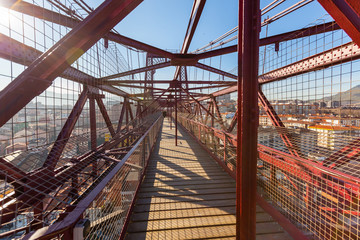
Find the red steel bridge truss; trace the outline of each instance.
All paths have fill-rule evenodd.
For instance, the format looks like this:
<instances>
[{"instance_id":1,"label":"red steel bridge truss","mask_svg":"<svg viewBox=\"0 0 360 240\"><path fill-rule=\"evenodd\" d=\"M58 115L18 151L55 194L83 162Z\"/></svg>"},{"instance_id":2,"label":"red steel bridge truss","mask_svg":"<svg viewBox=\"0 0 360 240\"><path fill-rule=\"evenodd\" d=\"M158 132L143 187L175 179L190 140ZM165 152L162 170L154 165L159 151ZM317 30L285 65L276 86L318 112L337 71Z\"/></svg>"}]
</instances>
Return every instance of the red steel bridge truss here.
<instances>
[{"instance_id":1,"label":"red steel bridge truss","mask_svg":"<svg viewBox=\"0 0 360 240\"><path fill-rule=\"evenodd\" d=\"M301 1L265 20L261 16L277 8L285 1L274 1L260 10L260 1L239 0L239 26L200 49L188 52L207 0L195 0L180 52L167 51L119 34L113 28L140 4L142 0L106 0L94 10L83 1L24 1L6 0L1 3L2 9L7 12L7 22L1 23L0 42L0 53L4 86L0 86L0 193L1 197L0 238L49 239L56 238L71 239L77 226L86 218L90 225L87 238L115 239L124 236L134 197L144 175L149 157L162 123L164 111L175 123L175 133L179 124L189 132L237 182L237 236L253 240L255 235L255 208L256 202L270 213L295 239L358 239L360 234L360 112L358 94L360 83L360 6L357 0L317 0L329 15L304 28L285 33L259 38L259 31L279 19L300 9L313 1ZM221 66L221 56L236 54L237 60L234 71L224 70ZM174 76L167 80L156 80L156 70L176 66ZM200 72L210 77L197 78Z\"/></svg>"}]
</instances>

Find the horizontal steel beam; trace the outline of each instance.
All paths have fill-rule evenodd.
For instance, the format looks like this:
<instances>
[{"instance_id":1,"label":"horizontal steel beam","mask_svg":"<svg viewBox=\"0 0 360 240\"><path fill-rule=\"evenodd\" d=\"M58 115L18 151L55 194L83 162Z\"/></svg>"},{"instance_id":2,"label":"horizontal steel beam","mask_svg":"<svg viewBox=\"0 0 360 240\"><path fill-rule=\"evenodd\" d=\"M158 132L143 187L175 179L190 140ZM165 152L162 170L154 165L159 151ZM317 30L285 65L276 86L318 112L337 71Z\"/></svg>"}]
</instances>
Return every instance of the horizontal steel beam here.
<instances>
[{"instance_id":1,"label":"horizontal steel beam","mask_svg":"<svg viewBox=\"0 0 360 240\"><path fill-rule=\"evenodd\" d=\"M262 84L283 79L290 77L317 70L322 69L339 64L355 60L360 58L360 51L359 46L351 42L340 46L326 51L309 57L299 61L280 68L259 76L259 83Z\"/></svg>"},{"instance_id":2,"label":"horizontal steel beam","mask_svg":"<svg viewBox=\"0 0 360 240\"><path fill-rule=\"evenodd\" d=\"M272 36L267 37L260 39L260 46L264 46L285 41L287 41L314 35L318 34L337 30L342 28L334 21L329 23L321 24L310 27L292 31ZM200 59L217 56L232 53L237 51L237 45L232 45L227 47L226 47L201 53L195 56Z\"/></svg>"},{"instance_id":3,"label":"horizontal steel beam","mask_svg":"<svg viewBox=\"0 0 360 240\"><path fill-rule=\"evenodd\" d=\"M218 49L205 52L201 53L196 56L198 60L199 59L202 59L212 57L214 57L227 54L232 53L237 51L237 45L233 45L231 46L230 46Z\"/></svg>"},{"instance_id":4,"label":"horizontal steel beam","mask_svg":"<svg viewBox=\"0 0 360 240\"><path fill-rule=\"evenodd\" d=\"M226 87L235 83L232 82L230 83L224 84L214 85L199 87L187 88L187 90L198 90L202 89L217 88Z\"/></svg>"},{"instance_id":5,"label":"horizontal steel beam","mask_svg":"<svg viewBox=\"0 0 360 240\"><path fill-rule=\"evenodd\" d=\"M75 27L80 21L71 17L55 12L27 2L14 0L0 2L0 6L6 7L18 12L54 23L71 28ZM268 45L273 43L285 41L313 35L340 29L340 27L334 22L331 22L322 24L289 32L260 39L260 46ZM175 54L127 37L110 31L105 37L107 39L114 42L128 46L154 54L157 56L171 59L175 58ZM202 53L193 56L194 60L202 59L235 52L237 51L237 45L233 45L231 46Z\"/></svg>"},{"instance_id":6,"label":"horizontal steel beam","mask_svg":"<svg viewBox=\"0 0 360 240\"><path fill-rule=\"evenodd\" d=\"M337 22L332 21L327 23L317 25L306 28L301 29L284 33L260 39L260 46L263 46L280 42L287 41L304 37L332 31L340 29L339 25L335 23Z\"/></svg>"},{"instance_id":7,"label":"horizontal steel beam","mask_svg":"<svg viewBox=\"0 0 360 240\"><path fill-rule=\"evenodd\" d=\"M304 59L281 68L280 68L259 76L259 84L263 84L269 82L281 80L289 77L299 75L304 73L318 70L333 66L358 59L360 59L360 51L359 46L351 42L329 50L323 52ZM211 94L214 97L232 93L237 91L237 86L233 86L217 91ZM210 97L204 97L197 100L202 101L208 99Z\"/></svg>"},{"instance_id":8,"label":"horizontal steel beam","mask_svg":"<svg viewBox=\"0 0 360 240\"><path fill-rule=\"evenodd\" d=\"M0 106L0 126L2 126L35 97L39 95L51 85L55 78L59 76L74 62L85 52L90 48L102 37L143 1L141 0L124 0L120 1L110 0L105 0L96 10L91 13L80 23L75 27L52 47L39 57L25 70L6 87L0 93L0 102L8 102Z\"/></svg>"},{"instance_id":9,"label":"horizontal steel beam","mask_svg":"<svg viewBox=\"0 0 360 240\"><path fill-rule=\"evenodd\" d=\"M36 49L26 45L11 38L5 35L0 33L0 57L4 59L18 63L23 65L28 66L40 56L41 56L42 52ZM89 85L100 89L116 95L125 97L129 94L121 90L112 86L102 85L102 83L95 78L73 67L69 67L59 76L82 84Z\"/></svg>"},{"instance_id":10,"label":"horizontal steel beam","mask_svg":"<svg viewBox=\"0 0 360 240\"><path fill-rule=\"evenodd\" d=\"M116 74L115 74L101 78L100 79L102 80L106 80L123 77L135 74L144 72L158 69L166 67L171 66L171 62L170 61L166 61L168 62L165 62L148 66L136 69L131 70L124 72Z\"/></svg>"},{"instance_id":11,"label":"horizontal steel beam","mask_svg":"<svg viewBox=\"0 0 360 240\"><path fill-rule=\"evenodd\" d=\"M113 85L120 84L141 84L146 82L143 80L110 80L112 81L107 81L103 83L105 84L109 84ZM198 81L194 80L194 81L189 80L188 83L189 84L234 84L237 82L233 81L201 81L203 80ZM174 80L154 80L153 83L156 84L167 84L174 83Z\"/></svg>"},{"instance_id":12,"label":"horizontal steel beam","mask_svg":"<svg viewBox=\"0 0 360 240\"><path fill-rule=\"evenodd\" d=\"M7 1L1 1L0 6L2 6L21 13L41 19L70 28L73 28L82 21L47 9L24 1L12 0ZM104 38L111 41L128 46L164 57L169 58L173 58L173 54L169 52L155 47L141 42L121 35L113 32L109 32Z\"/></svg>"},{"instance_id":13,"label":"horizontal steel beam","mask_svg":"<svg viewBox=\"0 0 360 240\"><path fill-rule=\"evenodd\" d=\"M201 63L197 63L195 66L201 69L205 69L204 70L212 72L223 76L231 78L236 80L237 78L237 76L235 75L221 70L207 65Z\"/></svg>"},{"instance_id":14,"label":"horizontal steel beam","mask_svg":"<svg viewBox=\"0 0 360 240\"><path fill-rule=\"evenodd\" d=\"M162 57L168 58L170 59L174 58L174 54L170 52L161 49L142 42L132 39L116 33L110 32L106 35L107 39L116 43L122 44L128 46L147 52L158 55Z\"/></svg>"}]
</instances>

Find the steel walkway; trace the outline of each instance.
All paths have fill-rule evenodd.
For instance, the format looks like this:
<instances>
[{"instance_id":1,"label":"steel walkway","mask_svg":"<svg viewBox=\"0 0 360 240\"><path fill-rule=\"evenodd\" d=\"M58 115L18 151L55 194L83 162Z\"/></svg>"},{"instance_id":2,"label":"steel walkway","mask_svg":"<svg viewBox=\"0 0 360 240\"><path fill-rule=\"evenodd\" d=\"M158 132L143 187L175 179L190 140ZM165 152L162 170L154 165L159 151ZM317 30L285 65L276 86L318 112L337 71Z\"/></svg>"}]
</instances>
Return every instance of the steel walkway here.
<instances>
[{"instance_id":1,"label":"steel walkway","mask_svg":"<svg viewBox=\"0 0 360 240\"><path fill-rule=\"evenodd\" d=\"M174 132L174 126L171 130L169 120L164 120L163 128L150 160L146 175L139 192L125 239L187 239L208 238L231 239L235 238L235 182L208 154L190 135L179 127L179 144L175 147ZM257 206L257 239L291 239L287 233L264 210Z\"/></svg>"}]
</instances>

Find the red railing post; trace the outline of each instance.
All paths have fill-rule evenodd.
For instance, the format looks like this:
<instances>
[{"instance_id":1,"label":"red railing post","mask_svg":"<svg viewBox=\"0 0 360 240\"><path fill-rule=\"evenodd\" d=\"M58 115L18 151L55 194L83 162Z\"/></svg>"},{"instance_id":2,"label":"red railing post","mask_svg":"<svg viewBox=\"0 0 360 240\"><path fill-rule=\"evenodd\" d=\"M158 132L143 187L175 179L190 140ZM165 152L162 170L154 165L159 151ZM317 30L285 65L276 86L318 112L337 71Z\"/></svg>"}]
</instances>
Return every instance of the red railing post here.
<instances>
[{"instance_id":1,"label":"red railing post","mask_svg":"<svg viewBox=\"0 0 360 240\"><path fill-rule=\"evenodd\" d=\"M176 128L178 128L177 117L177 85L175 88L175 106L174 104L175 112L175 146L177 146L177 136L178 138L177 133L178 129Z\"/></svg>"}]
</instances>

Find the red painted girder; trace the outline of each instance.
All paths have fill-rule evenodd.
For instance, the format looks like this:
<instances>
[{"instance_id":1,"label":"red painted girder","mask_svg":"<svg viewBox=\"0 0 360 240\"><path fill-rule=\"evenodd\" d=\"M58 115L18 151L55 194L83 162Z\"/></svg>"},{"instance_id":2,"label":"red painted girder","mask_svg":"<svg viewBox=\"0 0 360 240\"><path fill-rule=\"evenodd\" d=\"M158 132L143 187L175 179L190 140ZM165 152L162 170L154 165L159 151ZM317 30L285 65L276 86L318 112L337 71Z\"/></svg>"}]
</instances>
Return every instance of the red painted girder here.
<instances>
[{"instance_id":1,"label":"red painted girder","mask_svg":"<svg viewBox=\"0 0 360 240\"><path fill-rule=\"evenodd\" d=\"M60 40L56 44L43 54L6 87L0 93L0 102L8 102L0 106L0 127L4 124L21 109L29 103L32 99L40 94L50 86L55 78L59 76L76 60L86 51L90 48L103 36L108 32L120 21L139 4L142 0L107 0L94 11Z\"/></svg>"},{"instance_id":2,"label":"red painted girder","mask_svg":"<svg viewBox=\"0 0 360 240\"><path fill-rule=\"evenodd\" d=\"M227 132L232 132L237 123L238 113L238 109L236 109L236 111L233 117L229 127L227 130Z\"/></svg>"},{"instance_id":3,"label":"red painted girder","mask_svg":"<svg viewBox=\"0 0 360 240\"><path fill-rule=\"evenodd\" d=\"M202 89L217 88L226 87L234 83L231 83L233 82L225 84L214 85L199 87L188 88L187 90L198 90Z\"/></svg>"},{"instance_id":4,"label":"red painted girder","mask_svg":"<svg viewBox=\"0 0 360 240\"><path fill-rule=\"evenodd\" d=\"M312 183L318 186L318 178L322 179L326 183L330 190L326 190L329 192L335 191L340 193L343 192L345 197L349 194L353 194L358 195L360 188L360 179L357 178L330 168L324 167L320 164L300 157L296 157L278 150L258 144L258 150L261 157L260 151L262 154L266 154L266 158L261 159L270 163L269 161L275 161L277 166L286 173L291 174L291 173L295 176L301 178L304 174L310 178L312 178ZM203 124L196 121L189 119L185 120L202 127L202 131L208 131L218 138L223 139L226 134L227 141L233 145L237 145L237 141L235 136L215 128L209 127ZM285 166L291 166L292 172L287 171ZM333 187L334 183L338 184L337 185L336 189Z\"/></svg>"},{"instance_id":5,"label":"red painted girder","mask_svg":"<svg viewBox=\"0 0 360 240\"><path fill-rule=\"evenodd\" d=\"M189 22L187 28L187 29L182 47L181 52L182 53L187 53L194 34L201 15L206 2L206 0L194 0L194 1Z\"/></svg>"},{"instance_id":6,"label":"red painted girder","mask_svg":"<svg viewBox=\"0 0 360 240\"><path fill-rule=\"evenodd\" d=\"M221 84L217 85L217 84L209 86L200 87L188 88L188 90L197 90L201 89L216 88L224 87L229 86L229 82L228 84ZM143 89L147 88L151 88L139 85L121 84L117 83L113 85L122 87L137 88ZM166 89L160 88L151 87L152 90L155 90L162 91ZM129 94L129 96L143 96L143 93L139 93L141 94Z\"/></svg>"},{"instance_id":7,"label":"red painted girder","mask_svg":"<svg viewBox=\"0 0 360 240\"><path fill-rule=\"evenodd\" d=\"M358 59L360 58L360 49L355 43L349 43L323 52L304 59L294 63L259 76L259 83L261 84L273 81L277 81L289 77L294 76L328 67ZM235 92L237 91L237 86L232 86L225 89L220 90L210 94L215 97ZM202 101L208 99L210 97L204 97L197 100Z\"/></svg>"},{"instance_id":8,"label":"red painted girder","mask_svg":"<svg viewBox=\"0 0 360 240\"><path fill-rule=\"evenodd\" d=\"M359 46L351 42L340 46L321 53L317 54L296 62L275 70L259 76L259 83L262 84L283 79L294 76L302 74L307 72L314 71L325 68L355 60L360 58L360 51Z\"/></svg>"},{"instance_id":9,"label":"red painted girder","mask_svg":"<svg viewBox=\"0 0 360 240\"><path fill-rule=\"evenodd\" d=\"M44 167L27 174L22 180L24 181L16 181L15 190L17 195L16 198L16 202L11 204L2 210L2 214L1 223L9 222L11 220L15 217L15 210L19 212L23 211L37 203L40 199L44 199L48 193L55 190L58 187L63 185L65 180L70 179L87 167L97 159L96 155L116 146L133 132L132 131L124 135L117 134L112 140L95 148L94 151L90 151L77 158L72 165L65 165L55 170L51 170L51 167Z\"/></svg>"},{"instance_id":10,"label":"red painted girder","mask_svg":"<svg viewBox=\"0 0 360 240\"><path fill-rule=\"evenodd\" d=\"M131 70L124 72L100 78L100 80L108 80L116 78L123 77L135 74L154 70L170 66L177 65L181 65L178 63L173 61L176 61L174 60L170 61L169 61L152 65L136 69ZM231 74L216 68L200 63L195 63L191 65L193 65L201 69L202 69L227 77L234 79L236 79L236 75Z\"/></svg>"},{"instance_id":11,"label":"red painted girder","mask_svg":"<svg viewBox=\"0 0 360 240\"><path fill-rule=\"evenodd\" d=\"M0 168L1 166L0 177L1 179L5 179L9 182L17 180L23 178L27 174L20 169L4 159L0 157Z\"/></svg>"},{"instance_id":12,"label":"red painted girder","mask_svg":"<svg viewBox=\"0 0 360 240\"><path fill-rule=\"evenodd\" d=\"M90 127L90 142L91 150L95 151L97 147L97 136L96 117L95 100L93 97L89 97L89 109ZM96 165L97 164L93 163L93 168L95 164ZM95 176L98 174L94 174Z\"/></svg>"},{"instance_id":13,"label":"red painted girder","mask_svg":"<svg viewBox=\"0 0 360 240\"><path fill-rule=\"evenodd\" d=\"M356 160L356 157L353 157L358 155L360 150L360 138L358 138L350 143L329 156L323 161L323 165L331 168L335 168L348 162L352 160Z\"/></svg>"},{"instance_id":14,"label":"red painted girder","mask_svg":"<svg viewBox=\"0 0 360 240\"><path fill-rule=\"evenodd\" d=\"M332 17L338 24L352 39L356 43L360 46L360 4L358 0L317 0Z\"/></svg>"},{"instance_id":15,"label":"red painted girder","mask_svg":"<svg viewBox=\"0 0 360 240\"><path fill-rule=\"evenodd\" d=\"M227 88L217 91L213 93L210 94L215 97L221 96L223 95L232 93L237 91L237 85L233 85L235 86L231 86ZM204 97L197 100L202 101L209 99L211 97Z\"/></svg>"},{"instance_id":16,"label":"red painted girder","mask_svg":"<svg viewBox=\"0 0 360 240\"><path fill-rule=\"evenodd\" d=\"M54 170L61 155L70 137L76 123L78 119L87 100L88 89L86 87L82 92L73 108L57 138L50 152L49 153L47 158L43 166L44 168L48 168L51 172L52 171Z\"/></svg>"},{"instance_id":17,"label":"red painted girder","mask_svg":"<svg viewBox=\"0 0 360 240\"><path fill-rule=\"evenodd\" d=\"M298 147L287 132L287 130L279 117L269 101L268 101L266 97L260 89L259 88L258 94L258 98L260 103L264 109L267 115L270 119L272 123L276 128L279 134L285 145L291 154L292 155L299 157L299 152L298 154L299 149Z\"/></svg>"},{"instance_id":18,"label":"red painted girder","mask_svg":"<svg viewBox=\"0 0 360 240\"><path fill-rule=\"evenodd\" d=\"M207 0L194 0L191 13L189 22L187 28L183 44L180 52L181 54L185 54L187 53L191 43L194 34L198 24L201 15L205 5L206 1ZM180 67L177 67L174 75L174 79L178 79L178 77L180 73Z\"/></svg>"},{"instance_id":19,"label":"red painted girder","mask_svg":"<svg viewBox=\"0 0 360 240\"><path fill-rule=\"evenodd\" d=\"M48 21L54 23L64 26L72 28L77 25L80 21L76 19L61 14L41 7L40 6L23 1L13 0L5 0L7 1L2 1L0 2L0 6L31 16Z\"/></svg>"},{"instance_id":20,"label":"red painted girder","mask_svg":"<svg viewBox=\"0 0 360 240\"><path fill-rule=\"evenodd\" d=\"M212 72L226 77L234 79L237 79L237 76L235 75L221 70L207 65L200 63L198 63L194 66L197 67L201 69L205 69L204 70Z\"/></svg>"},{"instance_id":21,"label":"red painted girder","mask_svg":"<svg viewBox=\"0 0 360 240\"><path fill-rule=\"evenodd\" d=\"M278 158L280 157L269 153L267 151L263 151L260 147L258 150L259 156L260 159L268 163L285 172L303 180L310 183L314 180L313 179L309 174L304 172L303 169L296 164L292 164Z\"/></svg>"},{"instance_id":22,"label":"red painted girder","mask_svg":"<svg viewBox=\"0 0 360 240\"><path fill-rule=\"evenodd\" d=\"M257 79L258 75L259 57L259 34L261 30L260 24L261 20L260 0L239 0L238 23L239 23L238 32L238 52L237 56L238 64L238 76L235 76L238 82L238 95L237 108L239 113L237 128L236 163L236 240L243 239L256 240L256 202L257 160L258 156L257 147L257 134L259 122L258 99L258 83Z\"/></svg>"},{"instance_id":23,"label":"red painted girder","mask_svg":"<svg viewBox=\"0 0 360 240\"><path fill-rule=\"evenodd\" d=\"M147 87L140 85L138 85L124 84L117 83L115 84L114 85L122 87L134 88L147 89L157 90L162 91L166 89L158 88L151 87ZM128 94L132 96L136 95L143 96L144 94L145 93L141 93L137 94Z\"/></svg>"},{"instance_id":24,"label":"red painted girder","mask_svg":"<svg viewBox=\"0 0 360 240\"><path fill-rule=\"evenodd\" d=\"M0 33L0 57L10 61L12 61L22 65L28 66L39 57L43 53L34 48L28 46L9 37L5 35ZM59 76L79 83L87 84L90 85L119 96L127 96L127 93L117 88L110 86L103 85L95 78L73 67L69 67Z\"/></svg>"},{"instance_id":25,"label":"red painted girder","mask_svg":"<svg viewBox=\"0 0 360 240\"><path fill-rule=\"evenodd\" d=\"M218 118L218 121L222 129L226 129L225 125L224 125L222 117L218 106L217 102L213 96L211 99L211 100L213 103L213 107L215 111Z\"/></svg>"},{"instance_id":26,"label":"red painted girder","mask_svg":"<svg viewBox=\"0 0 360 240\"><path fill-rule=\"evenodd\" d=\"M124 98L124 100L121 111L119 118L117 129L116 133L119 133L121 129L123 121L126 108L127 104L126 104L128 100L127 98Z\"/></svg>"},{"instance_id":27,"label":"red painted girder","mask_svg":"<svg viewBox=\"0 0 360 240\"><path fill-rule=\"evenodd\" d=\"M201 81L194 81L190 80L189 79L188 84L233 84L237 82L233 81L209 81L203 80L205 81L199 80ZM125 84L123 83L128 84L132 83L135 84L141 84L145 82L144 80L110 80L112 81L107 81L103 83L106 84ZM154 84L169 84L174 83L174 80L153 80Z\"/></svg>"},{"instance_id":28,"label":"red painted girder","mask_svg":"<svg viewBox=\"0 0 360 240\"><path fill-rule=\"evenodd\" d=\"M140 117L141 112L142 110L141 109L141 105L139 101L137 104L136 113L136 117Z\"/></svg>"},{"instance_id":29,"label":"red painted girder","mask_svg":"<svg viewBox=\"0 0 360 240\"><path fill-rule=\"evenodd\" d=\"M130 104L130 102L128 102L127 105L127 109L130 117L130 121L133 121L134 118L132 110Z\"/></svg>"},{"instance_id":30,"label":"red painted girder","mask_svg":"<svg viewBox=\"0 0 360 240\"><path fill-rule=\"evenodd\" d=\"M144 115L149 108L150 110L150 106L151 106L161 98L169 89L169 88L165 90L161 93L163 94L161 94L151 102L151 103L146 106L145 107L140 114L140 116L144 116Z\"/></svg>"},{"instance_id":31,"label":"red painted girder","mask_svg":"<svg viewBox=\"0 0 360 240\"><path fill-rule=\"evenodd\" d=\"M12 1L5 1L0 3L0 5L25 14L64 26L72 28L81 21L70 17L24 1L10 0ZM260 46L266 45L287 40L295 39L303 37L336 30L340 28L335 22L331 22L323 24L301 29L290 32L268 37L266 38L260 39ZM175 57L175 54L138 41L110 31L106 36L107 39L117 43L133 47L163 57L169 58L171 59ZM237 45L231 46L194 55L194 59L200 59L231 53L237 51Z\"/></svg>"},{"instance_id":32,"label":"red painted girder","mask_svg":"<svg viewBox=\"0 0 360 240\"><path fill-rule=\"evenodd\" d=\"M115 74L101 78L99 79L103 80L107 80L122 77L135 74L144 72L158 69L166 67L171 66L171 65L170 61L166 61L168 62L165 62L148 66L136 69L131 70L124 72L116 74Z\"/></svg>"},{"instance_id":33,"label":"red painted girder","mask_svg":"<svg viewBox=\"0 0 360 240\"><path fill-rule=\"evenodd\" d=\"M218 49L205 52L196 55L197 60L198 59L202 59L207 58L214 57L226 54L233 53L237 51L237 45L234 45L230 46Z\"/></svg>"},{"instance_id":34,"label":"red painted girder","mask_svg":"<svg viewBox=\"0 0 360 240\"><path fill-rule=\"evenodd\" d=\"M41 19L64 26L71 28L75 27L78 23L82 22L80 20L58 13L24 1L12 0L8 0L6 1L1 1L0 5L11 9L18 12ZM152 53L164 57L169 58L173 58L174 56L172 53L141 42L121 35L113 32L108 32L105 37L108 40L121 44L133 47L137 49Z\"/></svg>"},{"instance_id":35,"label":"red painted girder","mask_svg":"<svg viewBox=\"0 0 360 240\"><path fill-rule=\"evenodd\" d=\"M193 66L197 63L198 59L196 54L174 54L174 58L171 59L171 64L174 66Z\"/></svg>"},{"instance_id":36,"label":"red painted girder","mask_svg":"<svg viewBox=\"0 0 360 240\"><path fill-rule=\"evenodd\" d=\"M260 39L260 46L264 46L267 45L281 42L300 38L328 32L340 29L340 28L337 23L333 21L326 23L317 25L306 28L301 29L276 35Z\"/></svg>"},{"instance_id":37,"label":"red painted girder","mask_svg":"<svg viewBox=\"0 0 360 240\"><path fill-rule=\"evenodd\" d=\"M271 158L262 159L262 160L277 161L276 165L279 165L280 169L290 174L283 165L285 164L289 166L293 167L291 171L295 174L294 176L301 178L305 174L309 177L313 178L312 183L317 185L317 178L320 178L328 184L331 188L335 182L339 187L336 188L348 191L352 194L358 195L360 190L360 178L352 176L334 169L326 167L321 164L301 157L297 157L269 147L259 144L257 146L259 153L261 152L267 156L271 156ZM214 128L208 126L202 123L195 121L191 119L186 119L183 117L179 117L201 127L203 131L208 131L212 133L216 137L223 139L225 135L229 143L236 146L237 142L237 138L233 134ZM333 189L333 191L338 191L340 190Z\"/></svg>"},{"instance_id":38,"label":"red painted girder","mask_svg":"<svg viewBox=\"0 0 360 240\"><path fill-rule=\"evenodd\" d=\"M16 180L15 190L16 194L16 202L11 204L2 210L2 214L1 223L7 222L15 217L15 210L19 212L23 211L37 203L39 199L43 199L49 193L56 190L58 187L63 185L65 180L71 179L91 164L96 161L98 153L102 153L116 146L133 132L133 130L123 135L118 134L108 142L97 147L92 151L90 151L75 159L74 160L71 165L63 165L63 166L52 171L51 167L44 167L27 174L25 177L20 180ZM12 197L5 199L10 201Z\"/></svg>"},{"instance_id":39,"label":"red painted girder","mask_svg":"<svg viewBox=\"0 0 360 240\"><path fill-rule=\"evenodd\" d=\"M198 101L186 90L182 88L180 89L184 92L185 92L188 97L195 101L198 106L204 110L207 114L208 115L213 119L215 120L220 124L221 128L225 130L225 128L222 122L223 121L217 118L207 109Z\"/></svg>"},{"instance_id":40,"label":"red painted girder","mask_svg":"<svg viewBox=\"0 0 360 240\"><path fill-rule=\"evenodd\" d=\"M56 236L60 233L62 233L67 229L72 228L77 221L82 217L83 213L104 189L111 179L113 179L125 163L128 158L137 150L139 145L143 142L145 137L149 134L150 130L162 119L158 118L142 137L139 140L124 157L123 161L116 163L109 173L92 189L90 193L80 200L76 205L71 211L67 212L65 218L56 222L48 227L45 227L37 231L30 232L30 233L23 237L23 239L49 239L52 237ZM102 145L101 148L98 148L98 152L102 152L106 145ZM113 140L111 141L115 142L113 147L120 143ZM87 156L83 161L92 157ZM90 154L94 157L95 153L91 152ZM69 172L64 175L68 177ZM72 170L71 166L68 170ZM70 239L69 237L64 239ZM75 168L77 169L81 167Z\"/></svg>"},{"instance_id":41,"label":"red painted girder","mask_svg":"<svg viewBox=\"0 0 360 240\"><path fill-rule=\"evenodd\" d=\"M112 137L116 136L115 135L115 131L112 124L108 114L105 106L101 98L100 97L96 97L95 99L98 105L104 119L107 126Z\"/></svg>"},{"instance_id":42,"label":"red painted girder","mask_svg":"<svg viewBox=\"0 0 360 240\"><path fill-rule=\"evenodd\" d=\"M332 31L340 29L340 28L336 22L330 22L318 25L289 32L284 33L260 39L260 46L264 46L267 45L300 38L304 37ZM226 47L201 53L195 56L197 59L201 59L211 57L232 53L237 51L237 45L233 45Z\"/></svg>"},{"instance_id":43,"label":"red painted girder","mask_svg":"<svg viewBox=\"0 0 360 240\"><path fill-rule=\"evenodd\" d=\"M164 50L155 47L139 41L126 37L122 35L111 32L106 35L108 39L112 41L117 43L126 45L141 50L158 55L162 57L168 58L170 59L174 58L174 54Z\"/></svg>"}]
</instances>

